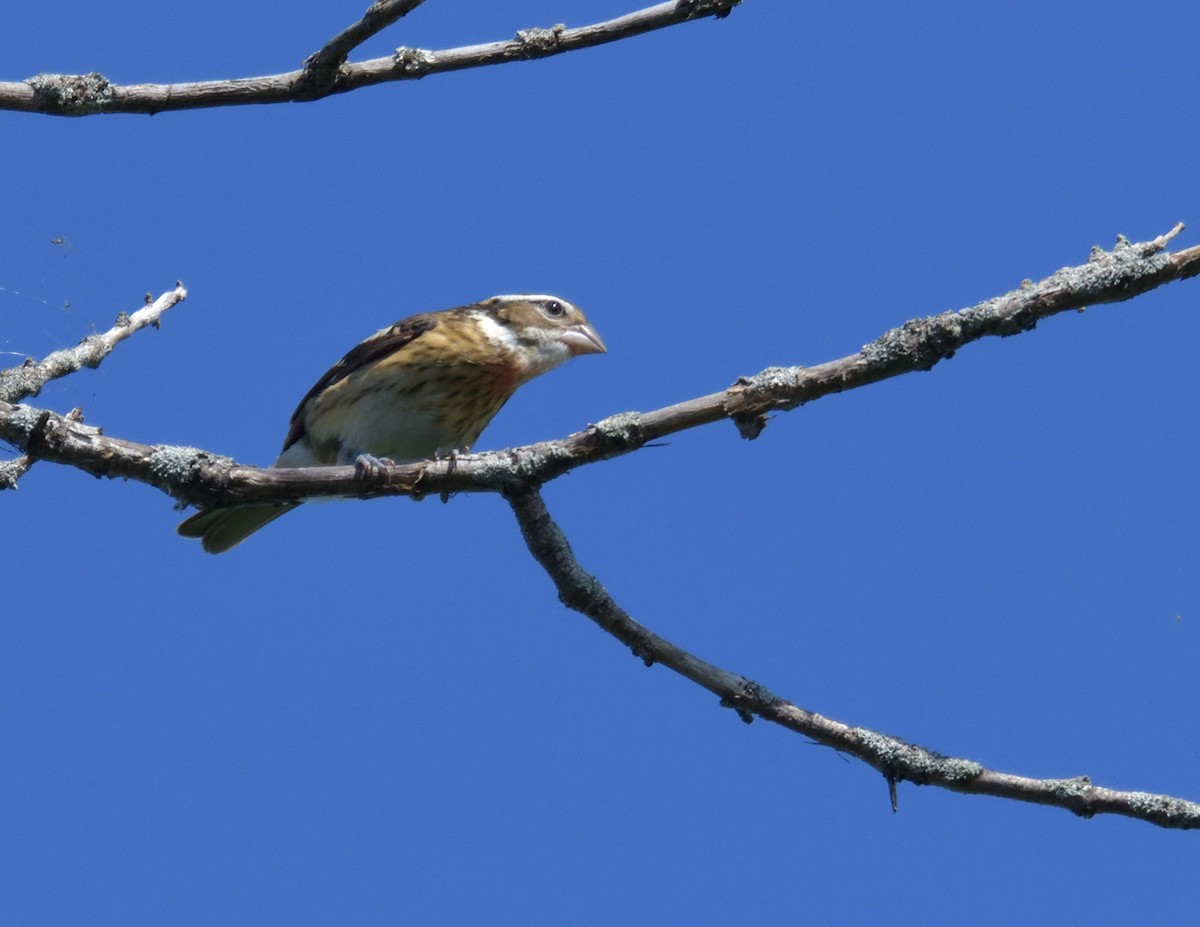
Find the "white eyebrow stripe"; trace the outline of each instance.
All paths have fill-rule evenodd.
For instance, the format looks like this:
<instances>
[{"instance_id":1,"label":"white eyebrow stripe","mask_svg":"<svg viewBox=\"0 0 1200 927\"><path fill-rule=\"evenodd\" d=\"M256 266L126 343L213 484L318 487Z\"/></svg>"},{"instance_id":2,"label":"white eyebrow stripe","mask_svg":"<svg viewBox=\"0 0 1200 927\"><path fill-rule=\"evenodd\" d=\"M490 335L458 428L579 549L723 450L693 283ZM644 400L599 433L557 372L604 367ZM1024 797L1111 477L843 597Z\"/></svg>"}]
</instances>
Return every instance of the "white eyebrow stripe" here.
<instances>
[{"instance_id":1,"label":"white eyebrow stripe","mask_svg":"<svg viewBox=\"0 0 1200 927\"><path fill-rule=\"evenodd\" d=\"M567 305L567 301L555 296L547 294L510 294L494 296L494 299L508 302L531 301L546 301L555 300Z\"/></svg>"}]
</instances>

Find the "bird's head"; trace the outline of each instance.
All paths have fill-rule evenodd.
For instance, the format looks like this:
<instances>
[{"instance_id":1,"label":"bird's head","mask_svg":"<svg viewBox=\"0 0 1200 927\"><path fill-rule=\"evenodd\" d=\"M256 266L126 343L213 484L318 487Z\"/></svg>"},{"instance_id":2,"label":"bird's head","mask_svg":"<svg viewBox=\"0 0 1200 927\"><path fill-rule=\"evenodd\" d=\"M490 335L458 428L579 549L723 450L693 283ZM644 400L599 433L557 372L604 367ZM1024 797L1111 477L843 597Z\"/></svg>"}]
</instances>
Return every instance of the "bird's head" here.
<instances>
[{"instance_id":1,"label":"bird's head","mask_svg":"<svg viewBox=\"0 0 1200 927\"><path fill-rule=\"evenodd\" d=\"M488 335L521 357L521 380L529 379L547 371L576 355L607 352L604 342L578 307L558 297L546 295L504 295L490 298L478 304L484 318L495 323L495 327L488 326Z\"/></svg>"}]
</instances>

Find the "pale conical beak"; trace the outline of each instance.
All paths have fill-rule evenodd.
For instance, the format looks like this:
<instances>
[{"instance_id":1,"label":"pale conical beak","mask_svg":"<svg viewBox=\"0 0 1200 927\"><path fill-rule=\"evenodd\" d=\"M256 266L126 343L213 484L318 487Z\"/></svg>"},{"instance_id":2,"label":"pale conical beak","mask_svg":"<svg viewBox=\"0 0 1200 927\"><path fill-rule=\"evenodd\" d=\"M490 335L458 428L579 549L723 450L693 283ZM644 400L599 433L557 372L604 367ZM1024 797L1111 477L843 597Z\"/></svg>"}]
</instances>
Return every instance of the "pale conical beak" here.
<instances>
[{"instance_id":1,"label":"pale conical beak","mask_svg":"<svg viewBox=\"0 0 1200 927\"><path fill-rule=\"evenodd\" d=\"M591 324L583 323L568 328L563 331L560 337L561 342L567 346L572 356L594 353L606 353L606 346Z\"/></svg>"}]
</instances>

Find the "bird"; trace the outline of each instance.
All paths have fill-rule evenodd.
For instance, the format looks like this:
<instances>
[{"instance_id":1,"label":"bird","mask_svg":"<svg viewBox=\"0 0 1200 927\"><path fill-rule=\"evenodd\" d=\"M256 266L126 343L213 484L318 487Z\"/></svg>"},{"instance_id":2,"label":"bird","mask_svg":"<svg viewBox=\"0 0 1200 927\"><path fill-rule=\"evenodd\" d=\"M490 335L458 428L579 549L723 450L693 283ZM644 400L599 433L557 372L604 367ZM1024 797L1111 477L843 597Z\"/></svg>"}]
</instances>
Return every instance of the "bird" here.
<instances>
[{"instance_id":1,"label":"bird","mask_svg":"<svg viewBox=\"0 0 1200 927\"><path fill-rule=\"evenodd\" d=\"M469 451L491 420L520 386L578 355L607 353L606 345L577 305L551 295L499 295L461 307L409 316L377 332L350 350L313 385L294 411L275 469L353 464L371 470L380 465L443 457ZM177 530L181 536L199 539L205 552L223 553L301 503L254 503L201 510L181 523Z\"/></svg>"}]
</instances>

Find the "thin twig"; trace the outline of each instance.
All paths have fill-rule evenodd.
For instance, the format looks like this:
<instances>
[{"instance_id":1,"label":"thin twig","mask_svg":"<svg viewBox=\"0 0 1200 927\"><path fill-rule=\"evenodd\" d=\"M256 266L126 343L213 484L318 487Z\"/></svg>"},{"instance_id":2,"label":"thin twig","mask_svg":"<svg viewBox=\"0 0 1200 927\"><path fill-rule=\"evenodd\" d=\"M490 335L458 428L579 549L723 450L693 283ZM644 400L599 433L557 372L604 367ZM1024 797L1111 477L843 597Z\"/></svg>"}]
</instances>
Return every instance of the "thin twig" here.
<instances>
[{"instance_id":1,"label":"thin twig","mask_svg":"<svg viewBox=\"0 0 1200 927\"><path fill-rule=\"evenodd\" d=\"M1123 815L1165 827L1187 829L1200 828L1200 804L1165 795L1115 790L1093 786L1085 775L1066 779L1037 779L989 770L975 761L944 756L894 737L860 727L852 727L794 705L748 679L704 661L643 627L620 608L604 586L578 563L563 532L553 520L538 489L506 494L530 551L552 580L563 604L583 614L627 646L648 665L661 664L718 696L722 706L733 709L745 722L759 716L863 761L881 772L887 780L895 809L895 784L902 781L943 787L957 792L995 796L1063 808L1084 817L1105 814Z\"/></svg>"},{"instance_id":2,"label":"thin twig","mask_svg":"<svg viewBox=\"0 0 1200 927\"><path fill-rule=\"evenodd\" d=\"M164 293L154 301L147 295L145 305L131 314L121 313L112 328L104 333L89 335L74 347L53 352L38 363L30 359L20 366L0 371L0 401L12 403L38 395L47 382L65 376L85 367L96 368L117 344L137 331L149 325L157 327L162 314L186 298L187 293L182 284L177 282L175 289Z\"/></svg>"},{"instance_id":3,"label":"thin twig","mask_svg":"<svg viewBox=\"0 0 1200 927\"><path fill-rule=\"evenodd\" d=\"M339 63L335 80L315 81L313 57L302 70L266 76L173 84L114 84L101 74L40 74L20 82L0 82L0 109L65 116L123 113L153 114L168 111L237 105L307 102L377 84L418 79L434 74L516 61L542 58L616 41L699 18L724 18L740 0L672 0L606 21L572 29L561 25L520 30L509 40L437 51L400 47L392 56L353 63ZM355 47L358 34L374 27L363 19L315 54L326 69L334 65L343 46Z\"/></svg>"}]
</instances>

